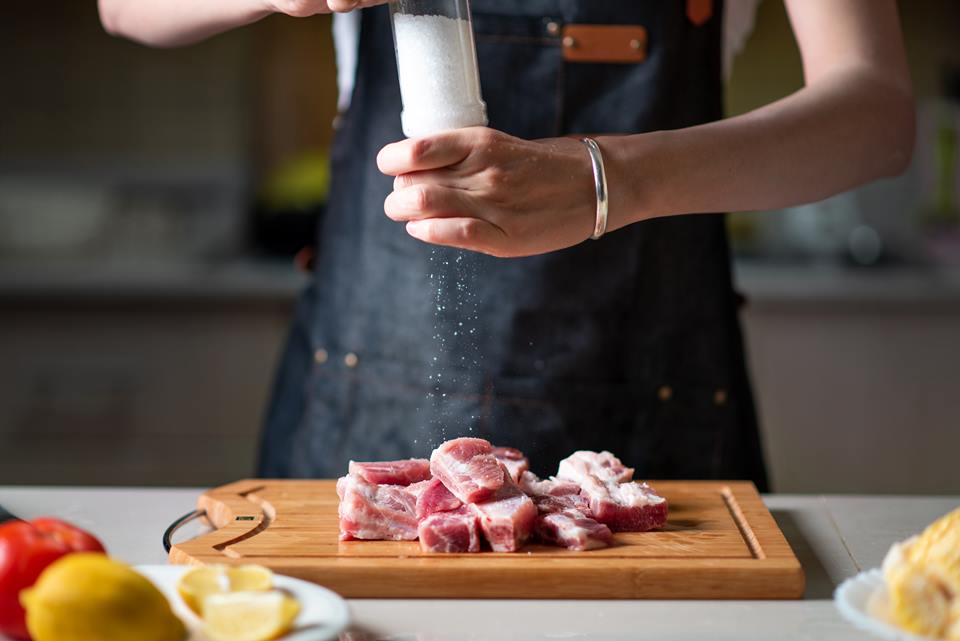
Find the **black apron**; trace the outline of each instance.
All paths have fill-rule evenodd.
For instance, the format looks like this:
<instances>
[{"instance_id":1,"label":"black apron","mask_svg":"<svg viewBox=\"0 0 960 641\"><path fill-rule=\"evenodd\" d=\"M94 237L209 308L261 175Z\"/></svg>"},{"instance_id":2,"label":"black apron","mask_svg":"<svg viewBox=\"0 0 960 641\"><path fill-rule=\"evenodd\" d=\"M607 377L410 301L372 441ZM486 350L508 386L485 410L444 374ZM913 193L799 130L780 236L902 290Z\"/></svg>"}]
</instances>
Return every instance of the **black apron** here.
<instances>
[{"instance_id":1,"label":"black apron","mask_svg":"<svg viewBox=\"0 0 960 641\"><path fill-rule=\"evenodd\" d=\"M469 434L523 449L539 472L552 474L559 459L578 449L611 449L645 478L746 478L767 486L745 365L723 215L689 215L645 221L562 251L522 259L500 259L419 243L382 213L393 179L379 173L374 160L383 145L403 138L400 125L401 102L387 6L363 10L357 77L352 102L334 142L331 200L319 231L314 281L298 304L295 323L278 378L262 444L261 476L334 477L345 472L347 461L425 456L443 439ZM673 0L476 0L472 3L483 91L492 127L527 140L579 133L625 134L688 127L722 117L722 13L719 0L705 23L691 20L684 2ZM642 25L648 32L648 57L640 64L600 64L564 61L561 28L568 24Z\"/></svg>"}]
</instances>

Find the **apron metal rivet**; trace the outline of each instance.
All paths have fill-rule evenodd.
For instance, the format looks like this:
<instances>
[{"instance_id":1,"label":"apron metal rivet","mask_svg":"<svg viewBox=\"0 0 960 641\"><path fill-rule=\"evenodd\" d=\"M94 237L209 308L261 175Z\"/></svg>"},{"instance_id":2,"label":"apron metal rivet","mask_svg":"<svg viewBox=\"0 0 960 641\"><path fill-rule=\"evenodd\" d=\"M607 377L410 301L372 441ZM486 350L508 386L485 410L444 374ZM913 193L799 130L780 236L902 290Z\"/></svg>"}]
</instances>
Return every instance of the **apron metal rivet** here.
<instances>
[{"instance_id":1,"label":"apron metal rivet","mask_svg":"<svg viewBox=\"0 0 960 641\"><path fill-rule=\"evenodd\" d=\"M566 48L574 48L577 46L577 42L575 38L571 36L567 36L563 38L562 44Z\"/></svg>"},{"instance_id":2,"label":"apron metal rivet","mask_svg":"<svg viewBox=\"0 0 960 641\"><path fill-rule=\"evenodd\" d=\"M359 359L356 354L351 352L345 355L344 360L345 365L350 368L354 368L358 365Z\"/></svg>"},{"instance_id":3,"label":"apron metal rivet","mask_svg":"<svg viewBox=\"0 0 960 641\"><path fill-rule=\"evenodd\" d=\"M659 388L657 393L660 400L665 402L670 400L673 395L673 391L670 386L664 385Z\"/></svg>"},{"instance_id":4,"label":"apron metal rivet","mask_svg":"<svg viewBox=\"0 0 960 641\"><path fill-rule=\"evenodd\" d=\"M320 349L315 352L314 357L315 363L322 364L326 363L329 357L328 352L324 349Z\"/></svg>"},{"instance_id":5,"label":"apron metal rivet","mask_svg":"<svg viewBox=\"0 0 960 641\"><path fill-rule=\"evenodd\" d=\"M560 27L558 23L554 21L551 21L546 24L546 31L549 35L553 36L557 36L560 31Z\"/></svg>"},{"instance_id":6,"label":"apron metal rivet","mask_svg":"<svg viewBox=\"0 0 960 641\"><path fill-rule=\"evenodd\" d=\"M726 390L722 389L718 389L714 394L713 398L715 405L720 406L726 405L728 399L728 395Z\"/></svg>"}]
</instances>

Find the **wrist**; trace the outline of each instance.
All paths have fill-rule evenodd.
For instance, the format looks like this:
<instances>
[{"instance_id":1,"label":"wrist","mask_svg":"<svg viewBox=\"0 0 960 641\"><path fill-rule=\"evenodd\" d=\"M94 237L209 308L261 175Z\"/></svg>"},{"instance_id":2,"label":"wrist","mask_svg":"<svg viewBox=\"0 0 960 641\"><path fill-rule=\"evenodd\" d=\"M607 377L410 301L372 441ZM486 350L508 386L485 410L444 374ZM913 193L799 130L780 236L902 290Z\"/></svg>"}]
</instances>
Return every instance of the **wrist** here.
<instances>
[{"instance_id":1,"label":"wrist","mask_svg":"<svg viewBox=\"0 0 960 641\"><path fill-rule=\"evenodd\" d=\"M596 138L604 155L609 191L609 211L608 232L660 215L656 202L657 191L653 187L659 184L657 174L662 163L657 150L661 143L659 132L642 134Z\"/></svg>"}]
</instances>

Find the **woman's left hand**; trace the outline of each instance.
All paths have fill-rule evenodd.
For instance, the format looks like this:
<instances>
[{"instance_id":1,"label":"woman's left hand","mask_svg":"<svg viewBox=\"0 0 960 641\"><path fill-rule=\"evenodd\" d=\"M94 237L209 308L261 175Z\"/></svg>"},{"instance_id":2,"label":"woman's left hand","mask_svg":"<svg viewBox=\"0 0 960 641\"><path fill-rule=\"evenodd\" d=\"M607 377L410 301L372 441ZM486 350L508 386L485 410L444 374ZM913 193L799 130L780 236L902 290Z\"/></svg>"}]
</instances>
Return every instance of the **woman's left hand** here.
<instances>
[{"instance_id":1,"label":"woman's left hand","mask_svg":"<svg viewBox=\"0 0 960 641\"><path fill-rule=\"evenodd\" d=\"M596 197L591 163L583 142L572 138L559 138L536 141L526 141L489 128L474 127L423 138L406 140L388 145L379 152L378 165L382 172L395 177L394 190L385 200L385 212L392 220L404 222L409 235L425 242L470 250L500 257L517 257L544 253L569 247L588 239L595 229Z\"/></svg>"}]
</instances>

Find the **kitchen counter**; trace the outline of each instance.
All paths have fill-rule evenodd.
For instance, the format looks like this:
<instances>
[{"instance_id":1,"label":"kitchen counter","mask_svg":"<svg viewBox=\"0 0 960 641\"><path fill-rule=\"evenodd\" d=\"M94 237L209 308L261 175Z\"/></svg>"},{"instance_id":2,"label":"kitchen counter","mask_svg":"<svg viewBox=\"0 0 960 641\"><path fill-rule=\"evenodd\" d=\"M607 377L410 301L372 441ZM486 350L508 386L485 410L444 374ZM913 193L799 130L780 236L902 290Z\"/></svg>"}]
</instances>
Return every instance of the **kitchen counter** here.
<instances>
[{"instance_id":1,"label":"kitchen counter","mask_svg":"<svg viewBox=\"0 0 960 641\"><path fill-rule=\"evenodd\" d=\"M594 641L716 639L813 639L823 641L865 638L840 618L830 600L836 584L860 570L877 566L891 543L918 531L937 517L960 505L960 497L771 496L764 498L803 565L808 581L805 601L758 602L738 601L484 601L350 600L356 630L349 641L528 641L551 639ZM132 564L156 564L166 562L160 536L169 523L192 508L200 489L113 489L0 487L0 504L24 518L53 514L98 533L112 554Z\"/></svg>"}]
</instances>

